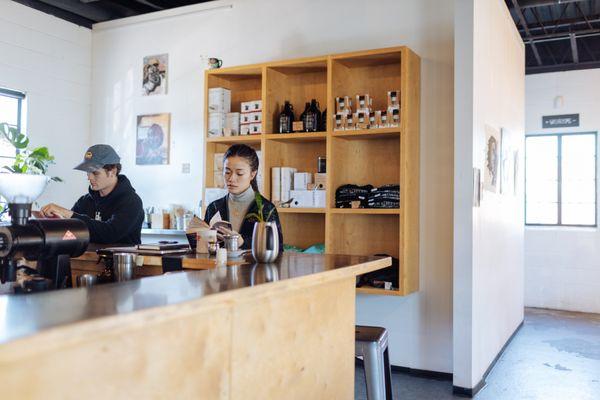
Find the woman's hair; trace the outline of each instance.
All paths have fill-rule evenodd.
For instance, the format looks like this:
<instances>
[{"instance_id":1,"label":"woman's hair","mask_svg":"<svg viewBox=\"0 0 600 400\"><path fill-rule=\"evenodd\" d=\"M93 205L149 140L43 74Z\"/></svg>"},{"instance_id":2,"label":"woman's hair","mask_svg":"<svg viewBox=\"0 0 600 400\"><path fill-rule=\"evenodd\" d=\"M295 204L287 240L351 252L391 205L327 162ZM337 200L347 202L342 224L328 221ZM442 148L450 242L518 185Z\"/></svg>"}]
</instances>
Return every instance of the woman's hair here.
<instances>
[{"instance_id":1,"label":"woman's hair","mask_svg":"<svg viewBox=\"0 0 600 400\"><path fill-rule=\"evenodd\" d=\"M250 167L252 172L258 172L259 160L256 151L251 147L247 145L243 144L235 144L230 147L226 152L223 159L224 161L231 157L240 157L246 159ZM256 178L256 174L251 182L251 186L255 192L258 192L258 187Z\"/></svg>"}]
</instances>

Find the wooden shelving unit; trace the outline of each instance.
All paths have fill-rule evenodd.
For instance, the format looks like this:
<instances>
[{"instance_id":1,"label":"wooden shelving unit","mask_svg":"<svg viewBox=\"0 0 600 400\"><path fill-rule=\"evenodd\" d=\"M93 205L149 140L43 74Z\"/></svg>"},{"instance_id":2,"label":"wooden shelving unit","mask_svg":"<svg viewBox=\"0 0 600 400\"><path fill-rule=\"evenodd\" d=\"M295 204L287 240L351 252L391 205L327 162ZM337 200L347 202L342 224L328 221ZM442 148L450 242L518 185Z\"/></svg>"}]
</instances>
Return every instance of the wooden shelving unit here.
<instances>
[{"instance_id":1,"label":"wooden shelving unit","mask_svg":"<svg viewBox=\"0 0 600 400\"><path fill-rule=\"evenodd\" d=\"M301 247L307 247L316 243L325 243L327 253L371 255L376 254L388 254L400 259L400 288L390 291L374 288L357 288L358 293L388 295L406 295L419 290L419 152L420 58L406 47L389 48L275 62L207 71L205 76L207 101L209 87L224 87L231 90L232 111L239 111L240 102L262 98L263 133L259 135L209 138L205 142L205 162L204 187L213 187L213 154L223 152L233 143L246 143L262 151L263 162L260 166L264 181L263 194L270 198L271 184L271 167L284 166L296 167L300 172L317 172L317 156L327 156L327 203L325 208L279 208L285 243ZM400 90L401 110L399 127L346 131L333 131L334 97L369 93L373 98L373 109L378 110L387 107L387 90ZM348 183L363 185L400 184L401 209L335 209L335 188ZM327 109L327 132L280 134L276 133L278 116L286 99L291 102L297 118L303 110L304 104L314 98L319 102L321 110ZM205 122L209 112L205 106Z\"/></svg>"}]
</instances>

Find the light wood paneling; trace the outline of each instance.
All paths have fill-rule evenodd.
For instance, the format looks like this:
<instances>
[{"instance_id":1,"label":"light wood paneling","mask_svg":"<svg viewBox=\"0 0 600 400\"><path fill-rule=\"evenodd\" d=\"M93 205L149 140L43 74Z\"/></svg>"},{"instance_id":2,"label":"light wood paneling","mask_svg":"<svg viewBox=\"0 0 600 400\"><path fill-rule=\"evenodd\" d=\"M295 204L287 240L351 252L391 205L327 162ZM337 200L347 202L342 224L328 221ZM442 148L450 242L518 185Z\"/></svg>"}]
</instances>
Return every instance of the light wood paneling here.
<instances>
[{"instance_id":1,"label":"light wood paneling","mask_svg":"<svg viewBox=\"0 0 600 400\"><path fill-rule=\"evenodd\" d=\"M302 248L306 248L317 243L325 243L325 223L326 219L324 213L299 213L285 212L279 215L284 235L284 243Z\"/></svg>"}]
</instances>

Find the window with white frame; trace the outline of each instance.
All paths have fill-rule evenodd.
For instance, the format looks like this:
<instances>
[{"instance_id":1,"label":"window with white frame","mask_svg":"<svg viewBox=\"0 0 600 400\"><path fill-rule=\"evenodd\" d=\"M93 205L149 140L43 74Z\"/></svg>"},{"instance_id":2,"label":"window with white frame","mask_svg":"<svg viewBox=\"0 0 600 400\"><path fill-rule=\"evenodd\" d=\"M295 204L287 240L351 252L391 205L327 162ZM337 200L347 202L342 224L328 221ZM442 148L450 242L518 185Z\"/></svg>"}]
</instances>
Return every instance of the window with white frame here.
<instances>
[{"instance_id":1,"label":"window with white frame","mask_svg":"<svg viewBox=\"0 0 600 400\"><path fill-rule=\"evenodd\" d=\"M597 133L566 133L564 134L550 134L530 135L526 136L525 175L525 221L527 225L570 226L588 226L592 227L597 225Z\"/></svg>"},{"instance_id":2,"label":"window with white frame","mask_svg":"<svg viewBox=\"0 0 600 400\"><path fill-rule=\"evenodd\" d=\"M0 123L6 123L20 131L22 127L22 119L23 101L25 97L23 93L11 90L0 88ZM12 164L16 155L16 149L0 134L0 170L6 165L12 165Z\"/></svg>"}]
</instances>

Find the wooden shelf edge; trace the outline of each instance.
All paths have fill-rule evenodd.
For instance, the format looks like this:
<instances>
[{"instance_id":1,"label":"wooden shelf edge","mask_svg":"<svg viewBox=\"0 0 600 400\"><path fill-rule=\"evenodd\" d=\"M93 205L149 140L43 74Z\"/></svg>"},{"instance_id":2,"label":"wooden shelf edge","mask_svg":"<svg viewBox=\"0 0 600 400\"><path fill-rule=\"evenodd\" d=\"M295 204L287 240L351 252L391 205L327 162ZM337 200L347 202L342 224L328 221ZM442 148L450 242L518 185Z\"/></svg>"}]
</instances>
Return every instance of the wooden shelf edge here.
<instances>
[{"instance_id":1,"label":"wooden shelf edge","mask_svg":"<svg viewBox=\"0 0 600 400\"><path fill-rule=\"evenodd\" d=\"M294 133L272 134L266 134L265 136L267 140L284 141L300 141L298 142L307 141L325 141L327 137L327 132L308 132L306 133Z\"/></svg>"},{"instance_id":2,"label":"wooden shelf edge","mask_svg":"<svg viewBox=\"0 0 600 400\"><path fill-rule=\"evenodd\" d=\"M281 214L284 213L291 213L289 214L298 213L323 214L325 214L326 210L325 208L298 208L288 207L284 208L278 207L277 212Z\"/></svg>"},{"instance_id":3,"label":"wooden shelf edge","mask_svg":"<svg viewBox=\"0 0 600 400\"><path fill-rule=\"evenodd\" d=\"M361 288L356 288L356 293L359 294L382 295L387 296L403 296L403 293L399 290L387 290L378 288L368 287L359 287Z\"/></svg>"},{"instance_id":4,"label":"wooden shelf edge","mask_svg":"<svg viewBox=\"0 0 600 400\"><path fill-rule=\"evenodd\" d=\"M334 137L349 139L356 138L362 139L375 138L393 138L400 135L401 131L400 127L395 127L391 128L378 128L374 129L352 130L335 130L331 132L331 136Z\"/></svg>"},{"instance_id":5,"label":"wooden shelf edge","mask_svg":"<svg viewBox=\"0 0 600 400\"><path fill-rule=\"evenodd\" d=\"M259 143L263 135L259 134L254 135L241 135L237 136L217 137L207 137L206 139L207 143L237 143L241 142L248 143L248 142L253 143Z\"/></svg>"},{"instance_id":6,"label":"wooden shelf edge","mask_svg":"<svg viewBox=\"0 0 600 400\"><path fill-rule=\"evenodd\" d=\"M331 208L330 211L333 214L342 214L365 215L398 215L401 213L401 209L386 209L364 208L360 209L340 208Z\"/></svg>"}]
</instances>

